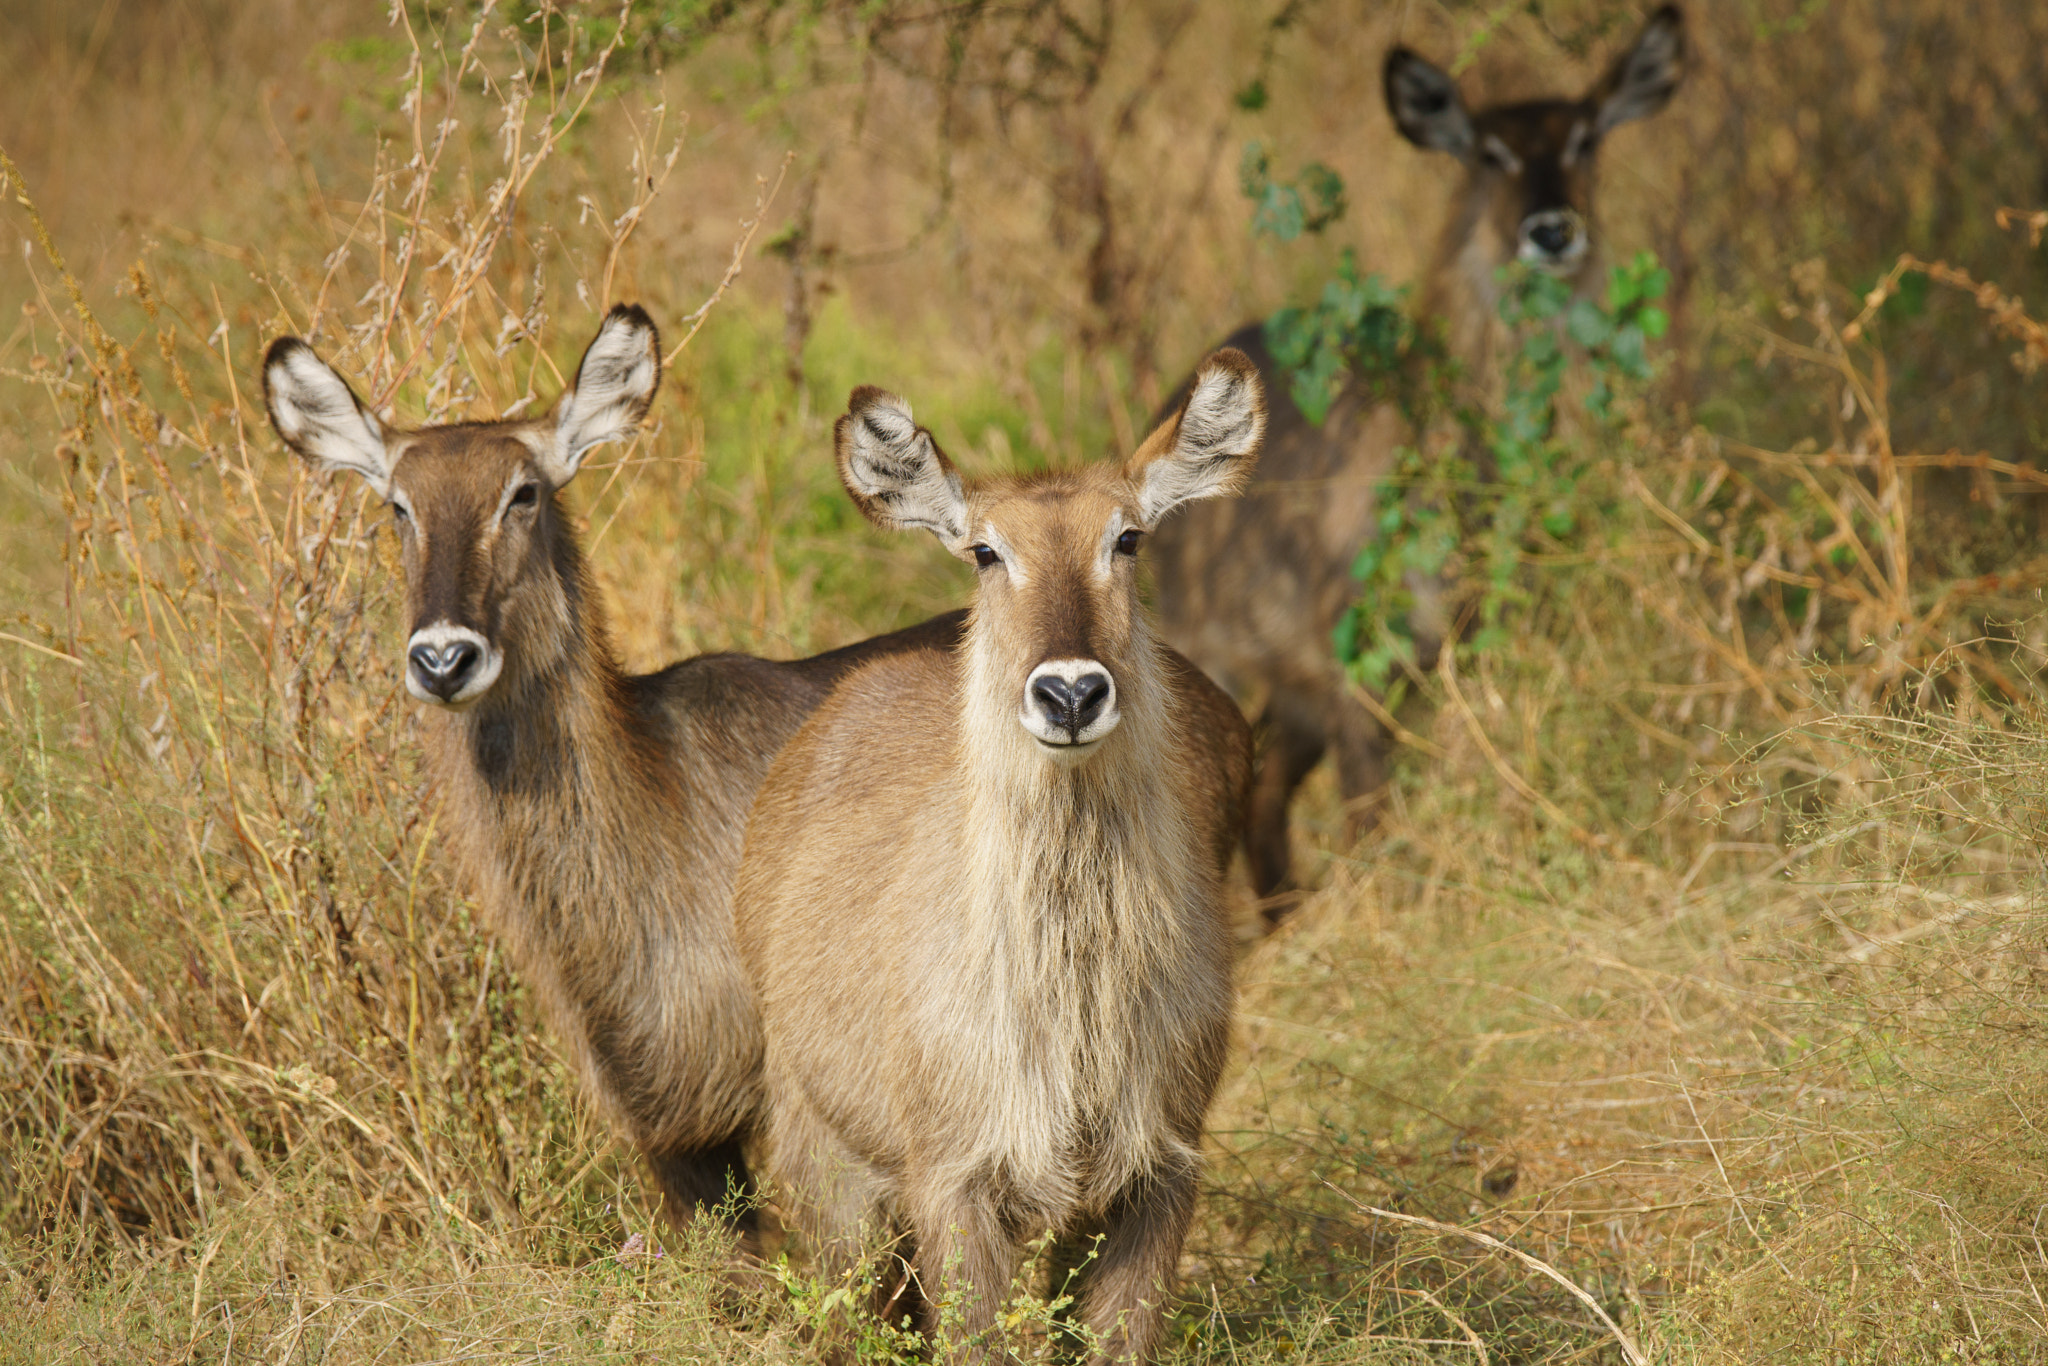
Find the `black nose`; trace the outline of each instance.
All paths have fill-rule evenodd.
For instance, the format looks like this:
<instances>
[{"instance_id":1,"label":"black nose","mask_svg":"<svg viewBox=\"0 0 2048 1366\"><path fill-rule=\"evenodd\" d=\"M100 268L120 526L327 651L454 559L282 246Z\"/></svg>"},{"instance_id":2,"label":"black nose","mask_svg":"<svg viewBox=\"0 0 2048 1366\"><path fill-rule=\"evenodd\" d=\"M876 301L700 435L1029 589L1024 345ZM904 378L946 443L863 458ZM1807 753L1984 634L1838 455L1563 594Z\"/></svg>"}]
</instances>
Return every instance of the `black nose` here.
<instances>
[{"instance_id":1,"label":"black nose","mask_svg":"<svg viewBox=\"0 0 2048 1366\"><path fill-rule=\"evenodd\" d=\"M1101 672L1089 672L1072 681L1050 673L1041 675L1032 682L1031 691L1051 721L1075 738L1099 717L1110 695L1111 687L1109 677Z\"/></svg>"},{"instance_id":2,"label":"black nose","mask_svg":"<svg viewBox=\"0 0 2048 1366\"><path fill-rule=\"evenodd\" d=\"M462 689L474 672L482 654L472 641L456 640L438 646L427 643L415 644L408 653L409 664L421 686L428 692L445 701L452 700Z\"/></svg>"},{"instance_id":3,"label":"black nose","mask_svg":"<svg viewBox=\"0 0 2048 1366\"><path fill-rule=\"evenodd\" d=\"M1530 229L1529 240L1546 255L1559 256L1565 253L1572 244L1574 235L1570 222L1560 219L1549 219Z\"/></svg>"}]
</instances>

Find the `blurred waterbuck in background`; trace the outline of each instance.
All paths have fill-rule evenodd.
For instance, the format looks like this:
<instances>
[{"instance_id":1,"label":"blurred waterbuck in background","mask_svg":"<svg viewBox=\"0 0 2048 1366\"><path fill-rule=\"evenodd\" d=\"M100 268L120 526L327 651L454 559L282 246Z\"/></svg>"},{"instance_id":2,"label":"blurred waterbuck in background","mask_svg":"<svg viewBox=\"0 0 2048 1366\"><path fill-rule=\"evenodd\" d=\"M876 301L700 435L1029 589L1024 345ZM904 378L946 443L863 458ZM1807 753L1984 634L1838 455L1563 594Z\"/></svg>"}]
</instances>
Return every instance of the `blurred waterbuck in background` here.
<instances>
[{"instance_id":1,"label":"blurred waterbuck in background","mask_svg":"<svg viewBox=\"0 0 2048 1366\"><path fill-rule=\"evenodd\" d=\"M1244 355L1222 350L1203 363L1184 405L1124 462L967 486L900 398L860 388L835 429L841 478L862 512L883 528L926 528L980 573L962 649L898 654L850 674L777 761L754 809L734 902L743 952L759 989L767 1038L771 1167L828 1262L843 1265L872 1233L908 1235L915 1301L953 1292L962 1337L989 1331L1027 1240L1044 1231L1104 1235L1077 1307L1107 1357L1142 1359L1151 1351L1194 1200L1203 1120L1225 1057L1233 1005L1233 936L1223 897L1252 763L1249 730L1232 700L1153 635L1138 597L1139 542L1180 504L1235 492L1256 460L1265 421L1259 378Z\"/></svg>"},{"instance_id":2,"label":"blurred waterbuck in background","mask_svg":"<svg viewBox=\"0 0 2048 1366\"><path fill-rule=\"evenodd\" d=\"M1260 704L1260 758L1245 841L1255 888L1268 897L1290 885L1287 807L1295 788L1331 750L1355 837L1377 817L1365 801L1384 787L1390 739L1334 655L1331 633L1355 594L1349 568L1377 529L1375 489L1394 467L1398 447L1422 439L1398 404L1358 383L1347 384L1318 425L1301 413L1265 339L1262 324L1251 324L1228 339L1257 365L1271 399L1266 449L1256 478L1241 500L1204 504L1161 531L1155 549L1161 625L1166 638L1246 701ZM1631 46L1583 98L1528 101L1471 111L1450 75L1404 47L1389 53L1384 70L1385 102L1402 134L1417 146L1450 154L1464 167L1463 183L1422 295L1424 313L1439 318L1451 351L1472 372L1484 371L1503 267L1514 261L1569 279L1580 294L1595 291L1605 274L1593 203L1597 154L1610 130L1661 109L1680 80L1685 45L1682 15L1669 6L1653 15ZM1441 584L1417 584L1414 634L1427 657L1447 632Z\"/></svg>"},{"instance_id":3,"label":"blurred waterbuck in background","mask_svg":"<svg viewBox=\"0 0 2048 1366\"><path fill-rule=\"evenodd\" d=\"M536 420L465 423L408 431L386 428L303 340L279 338L263 364L269 415L287 444L321 469L355 471L390 505L398 528L407 589L406 690L431 708L423 729L446 828L485 915L536 992L570 1062L614 1122L646 1154L670 1217L683 1221L749 1184L741 1146L755 1125L761 1096L762 1035L734 943L730 896L748 809L771 760L839 676L864 658L902 648L944 649L959 636L960 615L804 661L776 663L733 654L704 655L643 676L621 672L596 586L559 495L592 448L633 435L650 407L661 374L658 331L640 308L620 305L607 316L553 414Z\"/></svg>"}]
</instances>

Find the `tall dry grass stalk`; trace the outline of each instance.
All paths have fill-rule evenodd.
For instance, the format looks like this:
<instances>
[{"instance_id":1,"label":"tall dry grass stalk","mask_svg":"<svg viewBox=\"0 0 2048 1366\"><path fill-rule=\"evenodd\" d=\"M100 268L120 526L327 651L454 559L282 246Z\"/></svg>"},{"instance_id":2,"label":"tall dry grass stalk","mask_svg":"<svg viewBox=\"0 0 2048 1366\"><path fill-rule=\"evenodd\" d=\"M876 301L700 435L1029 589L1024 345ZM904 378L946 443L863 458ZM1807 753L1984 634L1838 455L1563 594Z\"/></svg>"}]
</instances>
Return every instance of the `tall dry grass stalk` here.
<instances>
[{"instance_id":1,"label":"tall dry grass stalk","mask_svg":"<svg viewBox=\"0 0 2048 1366\"><path fill-rule=\"evenodd\" d=\"M302 478L277 456L254 377L263 345L286 330L313 338L380 411L427 423L520 411L562 388L554 316L574 345L613 287L680 148L660 104L644 110L624 175L532 244L529 205L542 185L578 184L558 163L601 90L620 32L579 59L573 13L537 53L485 5L455 46L404 29L412 57L360 202L323 198L329 239L243 253L256 287L231 306L214 280L165 280L138 263L108 314L64 264L19 167L0 152L0 180L40 252L17 385L47 405L56 476L37 495L64 530L30 578L47 589L0 637L0 706L6 714L0 817L8 914L0 923L1 1218L41 1286L73 1255L187 1259L196 1334L205 1284L284 1282L330 1294L387 1270L403 1246L460 1280L501 1259L588 1255L579 1201L613 1199L613 1230L646 1220L499 956L450 880L393 661L398 568L380 513L350 483ZM672 362L739 270L772 188L764 181L715 293L677 327ZM599 476L640 475L657 457L636 445ZM557 269L579 288L558 302L547 283Z\"/></svg>"}]
</instances>

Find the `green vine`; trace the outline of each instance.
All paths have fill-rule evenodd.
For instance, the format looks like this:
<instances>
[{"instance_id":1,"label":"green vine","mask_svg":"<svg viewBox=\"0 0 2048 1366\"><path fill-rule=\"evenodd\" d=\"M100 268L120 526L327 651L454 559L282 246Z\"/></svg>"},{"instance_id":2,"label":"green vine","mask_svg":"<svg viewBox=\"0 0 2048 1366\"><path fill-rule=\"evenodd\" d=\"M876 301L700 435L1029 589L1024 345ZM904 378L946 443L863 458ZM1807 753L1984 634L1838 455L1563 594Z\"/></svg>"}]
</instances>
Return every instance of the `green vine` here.
<instances>
[{"instance_id":1,"label":"green vine","mask_svg":"<svg viewBox=\"0 0 2048 1366\"><path fill-rule=\"evenodd\" d=\"M1593 374L1585 404L1596 425L1612 426L1617 392L1651 377L1650 343L1664 335L1669 319L1660 304L1671 277L1647 251L1613 270L1603 299L1575 298L1566 280L1516 264L1501 271L1499 313L1511 336L1498 411L1488 415L1449 407L1450 373L1435 339L1408 314L1407 292L1361 271L1348 248L1314 304L1278 310L1265 324L1264 337L1303 416L1320 425L1347 385L1367 385L1373 397L1399 399L1415 432L1425 433L1447 409L1457 420L1459 438L1449 450L1425 451L1419 442L1399 449L1394 468L1376 491L1377 526L1350 568L1358 592L1332 635L1336 655L1362 684L1383 691L1419 656L1411 622L1418 583L1448 583L1477 626L1461 648L1485 652L1504 640L1506 613L1531 599L1521 569L1528 551L1572 543L1587 520L1582 482L1591 452L1559 435L1557 402L1573 359ZM1323 231L1346 211L1344 182L1329 167L1310 162L1291 180L1276 179L1263 145L1250 142L1239 166L1242 189L1253 204L1252 233L1285 242Z\"/></svg>"},{"instance_id":2,"label":"green vine","mask_svg":"<svg viewBox=\"0 0 2048 1366\"><path fill-rule=\"evenodd\" d=\"M1398 375L1418 338L1406 306L1407 289L1393 289L1377 274L1360 275L1355 252L1344 249L1334 278L1326 282L1315 304L1278 310L1264 323L1264 341L1289 377L1290 396L1312 423L1320 424L1346 383ZM1240 166L1241 189L1254 204L1251 232L1286 243L1308 234L1319 234L1342 217L1347 207L1344 182L1337 172L1318 162L1307 163L1293 180L1275 180L1267 153L1258 141L1246 144Z\"/></svg>"},{"instance_id":3,"label":"green vine","mask_svg":"<svg viewBox=\"0 0 2048 1366\"><path fill-rule=\"evenodd\" d=\"M1427 456L1416 446L1405 447L1377 495L1380 512L1375 536L1351 565L1358 594L1333 633L1337 657L1367 686L1384 690L1400 666L1414 664L1418 653L1410 622L1416 581L1453 581L1455 596L1467 604L1476 627L1462 647L1479 653L1497 648L1506 638L1505 615L1532 597L1521 571L1527 551L1571 545L1589 519L1583 480L1591 464L1589 448L1564 440L1558 430L1558 399L1573 356L1594 375L1584 405L1598 425L1612 426L1617 388L1639 384L1652 374L1648 343L1666 333L1669 317L1658 304L1668 289L1669 275L1647 251L1612 271L1604 300L1574 298L1567 281L1517 265L1503 271L1499 314L1512 336L1498 411L1491 416L1458 413L1464 437L1453 450Z\"/></svg>"}]
</instances>

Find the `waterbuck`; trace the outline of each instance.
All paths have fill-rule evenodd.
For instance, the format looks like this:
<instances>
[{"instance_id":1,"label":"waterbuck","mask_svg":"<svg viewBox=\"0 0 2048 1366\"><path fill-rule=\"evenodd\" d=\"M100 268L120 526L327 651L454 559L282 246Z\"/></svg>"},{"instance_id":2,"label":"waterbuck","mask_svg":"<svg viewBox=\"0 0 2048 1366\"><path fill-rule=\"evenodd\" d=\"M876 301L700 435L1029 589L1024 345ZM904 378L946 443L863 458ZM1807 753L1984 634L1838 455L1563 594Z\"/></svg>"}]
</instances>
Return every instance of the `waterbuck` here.
<instances>
[{"instance_id":1,"label":"waterbuck","mask_svg":"<svg viewBox=\"0 0 2048 1366\"><path fill-rule=\"evenodd\" d=\"M1333 652L1332 631L1356 593L1348 570L1378 525L1373 489L1394 468L1397 448L1420 440L1394 403L1348 385L1318 426L1303 416L1264 341L1261 324L1251 324L1227 340L1253 358L1271 395L1270 427L1257 478L1239 501L1204 504L1162 531L1153 548L1163 635L1244 700L1261 699L1260 756L1245 841L1254 889L1266 898L1290 886L1287 812L1292 793L1329 750L1355 837L1378 816L1366 802L1384 787L1390 737L1352 688ZM1483 372L1499 289L1498 268L1516 260L1566 278L1585 294L1602 285L1603 271L1593 215L1594 161L1608 131L1661 109L1680 79L1685 43L1681 13L1669 6L1654 14L1631 46L1585 96L1469 110L1450 75L1403 47L1390 52L1384 71L1385 100L1401 133L1419 147L1449 153L1465 167L1464 183L1423 292L1423 313L1442 320L1448 346L1472 373ZM1446 632L1440 585L1416 584L1420 609L1411 625L1426 657Z\"/></svg>"},{"instance_id":2,"label":"waterbuck","mask_svg":"<svg viewBox=\"0 0 2048 1366\"><path fill-rule=\"evenodd\" d=\"M572 1065L612 1120L647 1157L669 1217L683 1221L749 1183L741 1147L758 1124L763 1040L734 940L730 896L748 809L773 757L841 675L867 659L913 648L940 655L960 637L962 613L804 661L778 663L732 654L704 655L643 676L621 672L594 581L559 495L591 448L632 435L650 407L661 372L658 331L639 307L612 309L552 413L536 420L465 423L409 431L387 428L301 339L279 338L264 358L264 385L271 420L287 445L321 469L355 471L391 506L401 545L409 623L404 686L429 709L423 729L445 829L488 922L534 990Z\"/></svg>"},{"instance_id":3,"label":"waterbuck","mask_svg":"<svg viewBox=\"0 0 2048 1366\"><path fill-rule=\"evenodd\" d=\"M855 1255L865 1231L906 1234L916 1302L955 1292L954 1333L970 1342L989 1329L1028 1238L1045 1231L1103 1238L1077 1307L1109 1358L1145 1359L1153 1347L1194 1198L1203 1119L1224 1060L1233 1005L1233 938L1222 896L1250 772L1251 734L1232 700L1153 636L1136 591L1138 543L1181 503L1234 492L1255 461L1265 422L1260 380L1245 356L1225 349L1203 363L1186 404L1123 462L966 486L902 399L860 388L835 428L840 476L860 509L882 528L925 528L979 573L962 648L898 653L852 672L779 757L754 808L734 900L743 957L759 991L768 1048L768 1164L829 1266Z\"/></svg>"}]
</instances>

